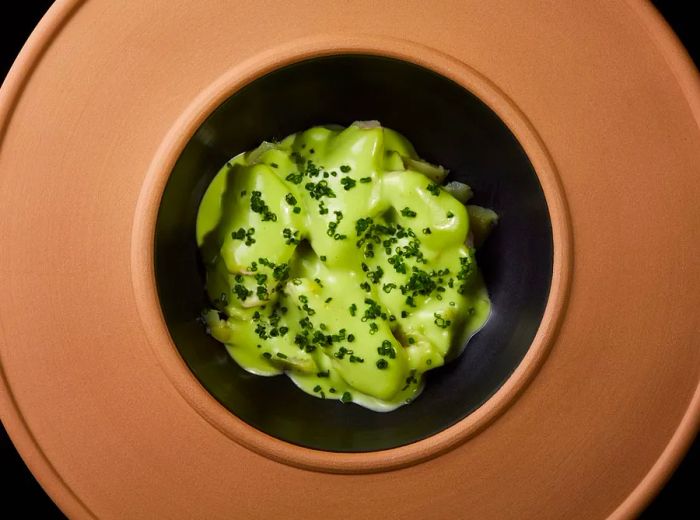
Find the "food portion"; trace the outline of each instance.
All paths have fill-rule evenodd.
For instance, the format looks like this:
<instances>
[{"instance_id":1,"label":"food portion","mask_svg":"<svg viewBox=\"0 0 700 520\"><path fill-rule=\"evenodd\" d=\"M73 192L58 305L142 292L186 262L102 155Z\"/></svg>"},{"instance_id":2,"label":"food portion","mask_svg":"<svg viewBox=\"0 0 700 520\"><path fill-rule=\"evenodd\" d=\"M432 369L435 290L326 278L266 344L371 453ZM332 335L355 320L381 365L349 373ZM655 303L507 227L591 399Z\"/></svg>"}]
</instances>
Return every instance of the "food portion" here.
<instances>
[{"instance_id":1,"label":"food portion","mask_svg":"<svg viewBox=\"0 0 700 520\"><path fill-rule=\"evenodd\" d=\"M223 343L234 360L248 372L265 376L286 373L301 390L318 397L356 403L376 411L390 411L414 399L423 390L423 374L459 354L467 339L483 326L490 313L490 301L475 261L475 246L481 244L498 218L492 210L467 204L472 189L454 181L442 186L448 171L420 159L410 142L400 134L371 121L355 123L349 127L321 126L288 136L280 142L263 144L230 160L213 179L202 200L197 219L197 240L207 272L206 290L214 307L203 313L209 334Z\"/></svg>"}]
</instances>

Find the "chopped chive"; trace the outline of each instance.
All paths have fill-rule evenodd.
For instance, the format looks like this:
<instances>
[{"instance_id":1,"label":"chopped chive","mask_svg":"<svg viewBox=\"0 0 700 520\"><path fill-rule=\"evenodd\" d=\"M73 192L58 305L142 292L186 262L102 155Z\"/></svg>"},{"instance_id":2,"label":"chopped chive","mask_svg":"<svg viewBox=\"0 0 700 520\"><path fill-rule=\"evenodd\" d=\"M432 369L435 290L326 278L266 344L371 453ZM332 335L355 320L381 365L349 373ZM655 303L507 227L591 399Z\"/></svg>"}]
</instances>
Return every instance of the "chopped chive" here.
<instances>
[{"instance_id":1,"label":"chopped chive","mask_svg":"<svg viewBox=\"0 0 700 520\"><path fill-rule=\"evenodd\" d=\"M262 221L271 221L273 222L277 220L276 214L270 211L269 208L262 198L262 193L259 191L253 191L251 195L250 206L252 211L261 214Z\"/></svg>"},{"instance_id":2,"label":"chopped chive","mask_svg":"<svg viewBox=\"0 0 700 520\"><path fill-rule=\"evenodd\" d=\"M348 191L356 186L356 181L350 177L345 177L341 179L341 185L343 185L345 191Z\"/></svg>"},{"instance_id":3,"label":"chopped chive","mask_svg":"<svg viewBox=\"0 0 700 520\"><path fill-rule=\"evenodd\" d=\"M444 318L438 313L434 313L434 317L435 317L434 323L439 327L444 329L445 328L449 327L451 324L451 320L447 320Z\"/></svg>"},{"instance_id":4,"label":"chopped chive","mask_svg":"<svg viewBox=\"0 0 700 520\"><path fill-rule=\"evenodd\" d=\"M430 183L426 188L433 196L439 196L440 192L440 187L439 185L434 183Z\"/></svg>"},{"instance_id":5,"label":"chopped chive","mask_svg":"<svg viewBox=\"0 0 700 520\"><path fill-rule=\"evenodd\" d=\"M396 359L396 352L389 340L384 340L381 345L377 350L378 354L383 356L387 356L392 359Z\"/></svg>"},{"instance_id":6,"label":"chopped chive","mask_svg":"<svg viewBox=\"0 0 700 520\"><path fill-rule=\"evenodd\" d=\"M295 184L299 184L302 182L303 178L303 174L299 173L289 173L285 178L285 180L289 181Z\"/></svg>"}]
</instances>

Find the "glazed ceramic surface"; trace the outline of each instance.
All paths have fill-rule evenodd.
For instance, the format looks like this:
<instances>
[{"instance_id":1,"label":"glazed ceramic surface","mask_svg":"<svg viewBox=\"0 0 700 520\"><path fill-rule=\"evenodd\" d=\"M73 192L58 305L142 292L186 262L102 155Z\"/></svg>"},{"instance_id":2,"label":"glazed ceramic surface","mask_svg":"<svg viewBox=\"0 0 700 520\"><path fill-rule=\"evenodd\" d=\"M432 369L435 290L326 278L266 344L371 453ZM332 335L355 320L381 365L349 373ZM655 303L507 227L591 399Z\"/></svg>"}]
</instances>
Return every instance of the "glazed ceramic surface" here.
<instances>
[{"instance_id":1,"label":"glazed ceramic surface","mask_svg":"<svg viewBox=\"0 0 700 520\"><path fill-rule=\"evenodd\" d=\"M69 516L79 518L261 518L288 517L290 509L300 518L479 518L591 518L635 516L664 481L697 431L700 410L698 324L700 298L699 231L700 98L697 71L651 6L635 1L568 3L532 2L328 2L321 5L302 2L191 2L58 1L31 38L0 92L0 304L1 418L16 445L43 486ZM512 135L536 175L551 226L551 276L547 298L530 345L484 398L433 435L417 435L388 450L342 453L313 449L266 434L234 414L204 387L169 325L167 299L157 297L155 256L159 208L175 166L198 129L223 102L271 72L298 62L336 55L380 55L428 69L475 95Z\"/></svg>"}]
</instances>

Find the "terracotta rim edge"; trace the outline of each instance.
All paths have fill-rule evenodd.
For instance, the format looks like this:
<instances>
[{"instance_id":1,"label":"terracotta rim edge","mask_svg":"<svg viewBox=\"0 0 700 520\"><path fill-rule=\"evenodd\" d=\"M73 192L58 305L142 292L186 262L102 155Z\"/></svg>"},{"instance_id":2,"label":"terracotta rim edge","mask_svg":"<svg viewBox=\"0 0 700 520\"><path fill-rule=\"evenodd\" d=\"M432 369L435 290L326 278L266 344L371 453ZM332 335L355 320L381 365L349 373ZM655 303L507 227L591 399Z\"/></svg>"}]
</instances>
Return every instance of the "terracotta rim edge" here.
<instances>
[{"instance_id":1,"label":"terracotta rim edge","mask_svg":"<svg viewBox=\"0 0 700 520\"><path fill-rule=\"evenodd\" d=\"M144 331L161 366L180 393L204 418L222 433L242 445L274 460L305 469L337 473L365 473L386 471L417 463L442 454L482 430L507 409L540 367L556 334L567 301L572 269L572 245L568 211L556 170L541 140L526 118L503 92L472 68L450 56L410 41L363 35L321 35L295 40L265 51L233 67L200 94L173 125L156 154L147 174L137 206L132 237L132 279ZM552 280L545 312L535 337L527 353L513 373L487 401L466 417L444 430L425 439L392 449L358 453L343 453L314 450L280 440L253 428L226 409L201 385L179 354L170 336L162 314L156 289L153 256L156 218L163 190L177 159L188 141L213 110L234 93L252 81L278 68L307 59L336 54L367 54L391 57L414 63L448 78L475 94L497 114L519 141L534 167L546 198L551 220L554 247Z\"/></svg>"},{"instance_id":2,"label":"terracotta rim edge","mask_svg":"<svg viewBox=\"0 0 700 520\"><path fill-rule=\"evenodd\" d=\"M0 357L0 384L5 391L0 393L0 418L10 438L21 457L41 486L67 517L97 517L63 479L37 442L28 425L12 393ZM0 88L0 149L2 144L9 121L31 75L54 39L86 0L57 0L49 9L32 32L9 71ZM4 337L4 328L0 317L0 342Z\"/></svg>"},{"instance_id":3,"label":"terracotta rim edge","mask_svg":"<svg viewBox=\"0 0 700 520\"><path fill-rule=\"evenodd\" d=\"M0 365L0 384L5 390L0 398L0 415L9 434L23 458L43 487L65 513L71 516L95 517L85 504L75 495L52 465L31 433L19 409ZM32 34L10 71L0 90L0 145L14 108L31 74L51 42L65 24L86 0L58 0L46 14ZM681 421L666 447L644 478L611 515L615 518L636 516L648 503L678 464L700 427L700 388L699 384ZM637 0L625 0L636 14L640 23L645 26L673 71L696 120L700 122L700 82L697 71L682 45L664 20L648 2ZM0 339L3 331L0 324Z\"/></svg>"},{"instance_id":4,"label":"terracotta rim edge","mask_svg":"<svg viewBox=\"0 0 700 520\"><path fill-rule=\"evenodd\" d=\"M48 458L35 439L12 393L0 357L0 384L6 391L0 393L0 417L9 437L27 466L42 487L66 516L96 517L84 502L74 493ZM30 77L51 43L86 0L58 0L49 9L34 29L14 62L0 88L0 148L4 139L6 130L15 108ZM0 341L4 336L4 329L0 315Z\"/></svg>"},{"instance_id":5,"label":"terracotta rim edge","mask_svg":"<svg viewBox=\"0 0 700 520\"><path fill-rule=\"evenodd\" d=\"M682 419L663 451L644 477L610 516L610 519L636 518L651 502L670 478L691 446L700 429L700 383L699 383ZM700 77L692 59L678 37L663 17L648 0L626 0L627 4L637 17L646 30L666 61L681 89L697 124L700 128Z\"/></svg>"}]
</instances>

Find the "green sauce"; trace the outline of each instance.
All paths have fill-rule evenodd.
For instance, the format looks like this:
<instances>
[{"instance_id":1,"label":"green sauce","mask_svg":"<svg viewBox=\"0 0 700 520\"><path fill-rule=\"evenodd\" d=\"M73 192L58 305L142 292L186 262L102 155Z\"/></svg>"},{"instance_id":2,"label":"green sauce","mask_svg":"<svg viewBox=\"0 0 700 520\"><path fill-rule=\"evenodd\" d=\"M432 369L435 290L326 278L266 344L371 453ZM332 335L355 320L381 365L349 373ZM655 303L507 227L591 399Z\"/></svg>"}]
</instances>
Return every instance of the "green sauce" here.
<instances>
[{"instance_id":1,"label":"green sauce","mask_svg":"<svg viewBox=\"0 0 700 520\"><path fill-rule=\"evenodd\" d=\"M464 184L440 185L448 172L421 160L410 143L398 133L369 121L347 127L316 127L236 156L221 169L209 186L199 207L196 236L207 271L206 289L214 307L203 314L211 336L224 343L232 358L248 372L267 376L286 373L301 390L321 398L352 402L379 411L390 411L414 399L423 388L423 373L444 364L487 321L491 303L474 259L474 238L482 241L498 217L490 210L465 204L472 191ZM474 227L471 231L469 214L475 214Z\"/></svg>"}]
</instances>

